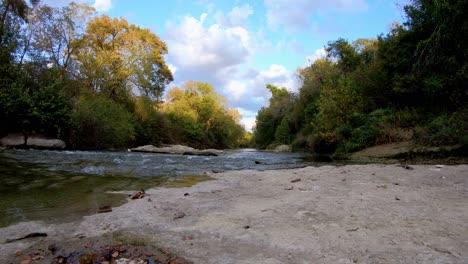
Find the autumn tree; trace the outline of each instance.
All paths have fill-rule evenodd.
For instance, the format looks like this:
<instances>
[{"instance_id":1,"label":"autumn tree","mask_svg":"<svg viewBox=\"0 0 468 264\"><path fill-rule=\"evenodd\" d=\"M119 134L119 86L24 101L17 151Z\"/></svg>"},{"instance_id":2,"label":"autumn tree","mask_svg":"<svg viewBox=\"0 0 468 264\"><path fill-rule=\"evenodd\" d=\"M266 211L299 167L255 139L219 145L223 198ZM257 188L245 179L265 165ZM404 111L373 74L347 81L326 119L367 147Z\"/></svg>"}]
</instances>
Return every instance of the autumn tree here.
<instances>
[{"instance_id":1,"label":"autumn tree","mask_svg":"<svg viewBox=\"0 0 468 264\"><path fill-rule=\"evenodd\" d=\"M153 99L159 99L168 83L173 80L172 74L165 62L163 55L168 53L166 44L157 36L148 29L144 29L129 23L124 19L112 18L105 15L92 19L88 24L83 38L76 41L82 42L75 58L79 64L79 77L88 88L107 96L117 101L125 101L128 96L139 93L148 96Z\"/></svg>"}]
</instances>

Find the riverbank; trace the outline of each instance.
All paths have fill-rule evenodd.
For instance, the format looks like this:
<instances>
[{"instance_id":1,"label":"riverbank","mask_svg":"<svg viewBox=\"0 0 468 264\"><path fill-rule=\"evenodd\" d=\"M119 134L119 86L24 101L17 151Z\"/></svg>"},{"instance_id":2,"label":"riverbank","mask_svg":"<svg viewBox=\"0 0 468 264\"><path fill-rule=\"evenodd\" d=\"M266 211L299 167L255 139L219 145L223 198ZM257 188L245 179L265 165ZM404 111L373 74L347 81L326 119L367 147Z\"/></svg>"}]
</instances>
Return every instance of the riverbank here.
<instances>
[{"instance_id":1,"label":"riverbank","mask_svg":"<svg viewBox=\"0 0 468 264\"><path fill-rule=\"evenodd\" d=\"M99 244L123 243L157 248L196 263L466 263L468 259L468 194L468 165L447 166L421 165L402 166L373 164L365 165L327 166L285 170L259 171L248 170L209 174L217 180L203 182L189 188L157 188L149 190L143 199L133 200L107 213L92 215L74 223L46 225L39 222L22 223L0 229L3 238L18 238L33 232L47 233L48 237L30 238L10 243L0 242L0 263L19 263L26 255L44 249L43 258L32 263L48 263L59 254L69 254L82 248L90 241ZM53 256L46 248L53 244L62 245ZM20 256L14 257L19 250Z\"/></svg>"}]
</instances>

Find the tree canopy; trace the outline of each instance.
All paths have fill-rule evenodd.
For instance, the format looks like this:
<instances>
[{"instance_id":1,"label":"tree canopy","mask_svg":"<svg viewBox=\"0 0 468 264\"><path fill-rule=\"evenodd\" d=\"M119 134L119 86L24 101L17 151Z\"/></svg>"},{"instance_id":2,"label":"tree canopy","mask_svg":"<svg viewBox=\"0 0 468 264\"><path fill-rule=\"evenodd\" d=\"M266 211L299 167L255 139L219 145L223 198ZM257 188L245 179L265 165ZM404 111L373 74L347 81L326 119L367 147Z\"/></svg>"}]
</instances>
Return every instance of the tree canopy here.
<instances>
[{"instance_id":1,"label":"tree canopy","mask_svg":"<svg viewBox=\"0 0 468 264\"><path fill-rule=\"evenodd\" d=\"M64 139L71 148L86 149L122 148L135 145L171 143L184 143L202 147L236 147L244 137L244 129L239 125L240 115L235 109L228 108L226 99L215 93L214 88L207 83L189 82L168 92L168 101L163 104L162 97L173 76L164 58L169 51L165 43L155 34L149 30L130 23L122 18L111 18L105 15L98 16L93 7L72 3L61 8L55 8L40 4L39 1L3 0L0 4L0 120L3 124L0 130L0 136L13 132L26 134L43 134Z\"/></svg>"},{"instance_id":2,"label":"tree canopy","mask_svg":"<svg viewBox=\"0 0 468 264\"><path fill-rule=\"evenodd\" d=\"M394 26L388 34L383 34L374 39L358 39L351 42L342 38L329 42L325 49L327 53L326 58L314 61L311 65L298 70L298 77L303 82L298 94L289 95L290 100L280 101L279 90L268 87L272 93L269 106L261 109L257 116L257 124L254 135L255 143L260 147L266 147L271 144L289 141L285 135L288 127L293 146L297 149L331 152L346 152L358 150L375 144L409 140L431 145L460 143L468 145L467 97L467 62L468 48L467 41L468 23L465 17L468 6L468 2L461 0L437 0L433 1L415 0L403 8L407 18L403 24Z\"/></svg>"}]
</instances>

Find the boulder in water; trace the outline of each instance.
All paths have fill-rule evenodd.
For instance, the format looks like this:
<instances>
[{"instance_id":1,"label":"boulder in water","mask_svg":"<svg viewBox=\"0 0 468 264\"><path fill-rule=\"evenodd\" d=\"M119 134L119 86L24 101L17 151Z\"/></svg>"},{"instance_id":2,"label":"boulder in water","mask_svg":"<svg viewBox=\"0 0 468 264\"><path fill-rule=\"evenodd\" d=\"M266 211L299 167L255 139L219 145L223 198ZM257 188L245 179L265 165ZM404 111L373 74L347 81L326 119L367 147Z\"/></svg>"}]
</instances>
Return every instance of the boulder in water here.
<instances>
[{"instance_id":1,"label":"boulder in water","mask_svg":"<svg viewBox=\"0 0 468 264\"><path fill-rule=\"evenodd\" d=\"M148 152L155 153L170 154L189 155L212 156L217 156L223 152L222 150L210 149L201 150L195 149L191 147L179 145L169 145L162 147L159 148L152 145L144 145L146 146L142 146L135 148L131 149L131 151L138 152Z\"/></svg>"},{"instance_id":2,"label":"boulder in water","mask_svg":"<svg viewBox=\"0 0 468 264\"><path fill-rule=\"evenodd\" d=\"M281 145L277 146L274 150L276 152L291 152L291 147L288 145Z\"/></svg>"},{"instance_id":3,"label":"boulder in water","mask_svg":"<svg viewBox=\"0 0 468 264\"><path fill-rule=\"evenodd\" d=\"M0 139L0 145L7 147L25 147L41 149L64 149L66 146L65 142L59 139L55 139L49 138L39 135L32 135L27 138L27 141L25 145L25 139L24 135L20 134L10 134Z\"/></svg>"}]
</instances>

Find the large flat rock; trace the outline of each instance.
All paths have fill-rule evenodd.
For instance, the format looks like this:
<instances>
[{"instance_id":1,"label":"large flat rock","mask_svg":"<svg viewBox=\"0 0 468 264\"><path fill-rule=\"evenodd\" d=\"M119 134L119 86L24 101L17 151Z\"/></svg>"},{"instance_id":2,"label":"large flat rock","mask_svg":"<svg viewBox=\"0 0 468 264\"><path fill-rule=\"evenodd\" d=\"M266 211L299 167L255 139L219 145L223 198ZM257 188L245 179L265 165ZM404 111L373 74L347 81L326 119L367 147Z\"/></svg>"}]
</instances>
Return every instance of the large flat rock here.
<instances>
[{"instance_id":1,"label":"large flat rock","mask_svg":"<svg viewBox=\"0 0 468 264\"><path fill-rule=\"evenodd\" d=\"M179 145L171 145L163 147L159 147L159 148L152 145L144 145L146 146L142 146L135 148L131 149L131 151L140 152L160 153L165 154L170 154L189 155L212 156L217 156L224 152L221 150L211 149L199 150L191 147Z\"/></svg>"},{"instance_id":2,"label":"large flat rock","mask_svg":"<svg viewBox=\"0 0 468 264\"><path fill-rule=\"evenodd\" d=\"M64 149L66 146L65 142L59 139L48 138L40 135L35 135L29 136L25 147L24 142L24 136L21 134L10 134L0 139L0 145L7 147L22 147L42 149Z\"/></svg>"},{"instance_id":3,"label":"large flat rock","mask_svg":"<svg viewBox=\"0 0 468 264\"><path fill-rule=\"evenodd\" d=\"M0 229L3 238L21 237L31 232L46 232L49 236L43 239L31 239L5 244L0 241L0 263L19 263L14 256L16 249L29 254L40 248L46 249L52 243L62 246L63 241L82 246L83 242L79 237L106 241L104 235L113 235L124 241L135 241L143 245L158 245L195 263L332 263L438 264L442 263L463 264L468 263L468 199L467 195L468 165L448 166L410 165L411 169L395 165L368 165L325 166L286 170L264 171L233 171L209 175L217 179L203 182L189 188L159 188L148 190L145 198L131 201L109 212L85 217L82 221L52 225L37 222L23 223ZM67 252L74 252L72 245ZM45 258L54 258L50 253Z\"/></svg>"}]
</instances>

